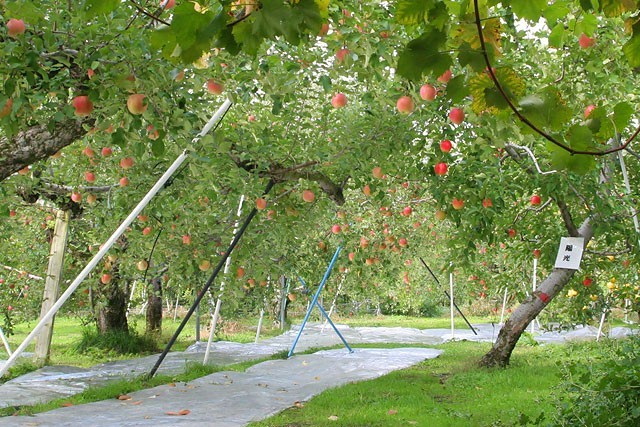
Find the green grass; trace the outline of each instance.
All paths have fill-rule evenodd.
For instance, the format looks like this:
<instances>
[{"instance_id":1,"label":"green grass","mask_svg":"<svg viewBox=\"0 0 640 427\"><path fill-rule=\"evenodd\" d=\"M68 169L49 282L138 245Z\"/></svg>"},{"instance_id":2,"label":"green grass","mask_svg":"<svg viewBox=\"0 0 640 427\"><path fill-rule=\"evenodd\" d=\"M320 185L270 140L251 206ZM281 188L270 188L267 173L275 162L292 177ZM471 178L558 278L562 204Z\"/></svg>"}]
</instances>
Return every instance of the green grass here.
<instances>
[{"instance_id":1,"label":"green grass","mask_svg":"<svg viewBox=\"0 0 640 427\"><path fill-rule=\"evenodd\" d=\"M437 329L441 328L448 329L451 327L450 317L446 316L440 317L414 317L390 315L386 316L372 316L346 317L337 316L331 319L336 323L346 324L352 327L365 326L372 326L399 327L423 329ZM499 322L499 317L466 316L471 324ZM465 321L456 313L454 320L455 327L458 329L470 329Z\"/></svg>"},{"instance_id":2,"label":"green grass","mask_svg":"<svg viewBox=\"0 0 640 427\"><path fill-rule=\"evenodd\" d=\"M477 364L480 358L489 348L487 343L453 342L437 346L445 351L440 357L374 380L351 384L327 391L304 403L303 407L293 407L265 421L250 424L251 427L362 426L376 427L411 426L505 426L520 425L521 418L535 419L542 413L555 412L554 404L549 391L559 383L560 369L556 362L570 358L579 353L568 351L566 346L539 346L518 348L514 353L511 366L506 369L480 369ZM574 350L579 351L581 345L577 345Z\"/></svg>"}]
</instances>

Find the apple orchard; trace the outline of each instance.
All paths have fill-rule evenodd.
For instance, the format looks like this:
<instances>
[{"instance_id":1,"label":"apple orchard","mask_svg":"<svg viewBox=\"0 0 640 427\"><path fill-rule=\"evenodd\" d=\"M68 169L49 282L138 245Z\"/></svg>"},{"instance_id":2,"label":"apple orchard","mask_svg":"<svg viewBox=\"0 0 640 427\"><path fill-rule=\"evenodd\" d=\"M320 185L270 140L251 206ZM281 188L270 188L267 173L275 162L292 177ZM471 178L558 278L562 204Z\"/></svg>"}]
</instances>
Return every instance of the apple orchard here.
<instances>
[{"instance_id":1,"label":"apple orchard","mask_svg":"<svg viewBox=\"0 0 640 427\"><path fill-rule=\"evenodd\" d=\"M634 1L503 1L407 0L372 2L321 0L201 1L83 1L66 3L16 0L1 3L0 124L0 264L2 328L10 331L12 322L37 318L56 213L67 210L71 219L62 286L72 280L180 152L188 151L191 157L137 219L62 310L66 313L95 319L103 330L128 328L124 312L134 283L146 293L133 293L133 306L178 298L187 305L205 281L232 237L239 200L244 194L243 216L255 207L259 211L232 256L223 315L258 311L265 300L278 299L278 278L303 276L310 286L317 283L338 245L344 248L326 293L333 296L342 282L340 301L347 307L365 303L386 313L433 315L445 304L441 290L418 260L422 257L444 282L453 271L459 305L476 314L497 315L506 288L510 317L484 364L505 365L521 333L534 317L567 325L592 321L611 308L639 312L638 271L638 230L634 223L637 195L638 167L636 134L640 35ZM561 236L583 236L586 246L580 271L553 268ZM234 103L214 133L191 141L226 98ZM538 260L539 291L530 292L533 257ZM290 297L303 307L308 294L297 286ZM270 180L276 184L267 195L262 191Z\"/></svg>"}]
</instances>

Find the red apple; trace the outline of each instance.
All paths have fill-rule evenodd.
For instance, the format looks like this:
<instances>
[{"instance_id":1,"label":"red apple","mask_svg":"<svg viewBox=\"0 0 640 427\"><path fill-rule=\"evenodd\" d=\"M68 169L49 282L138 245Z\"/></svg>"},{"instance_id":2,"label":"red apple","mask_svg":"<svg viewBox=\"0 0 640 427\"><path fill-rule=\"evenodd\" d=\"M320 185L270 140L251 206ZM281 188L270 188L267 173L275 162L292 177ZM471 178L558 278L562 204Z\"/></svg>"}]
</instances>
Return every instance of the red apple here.
<instances>
[{"instance_id":1,"label":"red apple","mask_svg":"<svg viewBox=\"0 0 640 427\"><path fill-rule=\"evenodd\" d=\"M591 285L593 281L591 277L587 276L583 279L583 285L586 287L592 286Z\"/></svg>"},{"instance_id":2,"label":"red apple","mask_svg":"<svg viewBox=\"0 0 640 427\"><path fill-rule=\"evenodd\" d=\"M490 198L484 198L482 204L484 208L488 208L493 206L492 201Z\"/></svg>"},{"instance_id":3,"label":"red apple","mask_svg":"<svg viewBox=\"0 0 640 427\"><path fill-rule=\"evenodd\" d=\"M256 199L256 209L261 210L265 209L267 205L267 201L263 198L260 198Z\"/></svg>"},{"instance_id":4,"label":"red apple","mask_svg":"<svg viewBox=\"0 0 640 427\"><path fill-rule=\"evenodd\" d=\"M348 255L348 257L349 261L353 262L355 258L355 254L354 252L350 252Z\"/></svg>"},{"instance_id":5,"label":"red apple","mask_svg":"<svg viewBox=\"0 0 640 427\"><path fill-rule=\"evenodd\" d=\"M130 157L127 157L120 160L120 166L121 168L126 170L131 168L134 164L134 159Z\"/></svg>"},{"instance_id":6,"label":"red apple","mask_svg":"<svg viewBox=\"0 0 640 427\"><path fill-rule=\"evenodd\" d=\"M595 43L595 38L589 37L586 34L582 33L579 39L579 44L582 49L586 49L593 46Z\"/></svg>"},{"instance_id":7,"label":"red apple","mask_svg":"<svg viewBox=\"0 0 640 427\"><path fill-rule=\"evenodd\" d=\"M539 259L541 255L541 251L539 249L535 249L534 248L533 253L534 258Z\"/></svg>"},{"instance_id":8,"label":"red apple","mask_svg":"<svg viewBox=\"0 0 640 427\"><path fill-rule=\"evenodd\" d=\"M337 93L332 97L331 102L332 106L337 109L344 107L347 103L347 98L345 94L341 93Z\"/></svg>"},{"instance_id":9,"label":"red apple","mask_svg":"<svg viewBox=\"0 0 640 427\"><path fill-rule=\"evenodd\" d=\"M585 119L589 117L593 111L594 110L596 109L596 106L592 104L591 104L587 106L584 111L584 117Z\"/></svg>"},{"instance_id":10,"label":"red apple","mask_svg":"<svg viewBox=\"0 0 640 427\"><path fill-rule=\"evenodd\" d=\"M439 162L441 163L437 163L434 167L434 170L436 175L442 176L446 174L448 170L448 167L446 163L442 162Z\"/></svg>"},{"instance_id":11,"label":"red apple","mask_svg":"<svg viewBox=\"0 0 640 427\"><path fill-rule=\"evenodd\" d=\"M74 191L71 195L71 199L73 202L80 203L82 199L82 196L80 192Z\"/></svg>"},{"instance_id":12,"label":"red apple","mask_svg":"<svg viewBox=\"0 0 640 427\"><path fill-rule=\"evenodd\" d=\"M185 245L190 245L191 243L191 239L190 235L183 235L182 238L182 243Z\"/></svg>"},{"instance_id":13,"label":"red apple","mask_svg":"<svg viewBox=\"0 0 640 427\"><path fill-rule=\"evenodd\" d=\"M175 0L160 0L161 5L165 5L163 7L163 9L170 9L174 7L175 5Z\"/></svg>"},{"instance_id":14,"label":"red apple","mask_svg":"<svg viewBox=\"0 0 640 427\"><path fill-rule=\"evenodd\" d=\"M127 103L127 107L131 114L138 115L143 114L146 110L148 106L144 101L146 97L144 94L133 94L128 97Z\"/></svg>"},{"instance_id":15,"label":"red apple","mask_svg":"<svg viewBox=\"0 0 640 427\"><path fill-rule=\"evenodd\" d=\"M93 69L89 68L87 71L87 76L90 80L95 74L95 71Z\"/></svg>"},{"instance_id":16,"label":"red apple","mask_svg":"<svg viewBox=\"0 0 640 427\"><path fill-rule=\"evenodd\" d=\"M371 194L371 189L369 185L367 183L363 188L363 192L365 196L370 196Z\"/></svg>"},{"instance_id":17,"label":"red apple","mask_svg":"<svg viewBox=\"0 0 640 427\"><path fill-rule=\"evenodd\" d=\"M406 238L402 238L398 239L398 245L401 247L406 247L408 244L408 242Z\"/></svg>"},{"instance_id":18,"label":"red apple","mask_svg":"<svg viewBox=\"0 0 640 427\"><path fill-rule=\"evenodd\" d=\"M19 19L12 18L7 21L7 34L11 37L15 38L19 35L23 34L25 32L26 28L25 24L23 20Z\"/></svg>"},{"instance_id":19,"label":"red apple","mask_svg":"<svg viewBox=\"0 0 640 427\"><path fill-rule=\"evenodd\" d=\"M411 215L412 211L412 208L410 206L406 206L403 210L403 212L402 212L404 216L408 216Z\"/></svg>"},{"instance_id":20,"label":"red apple","mask_svg":"<svg viewBox=\"0 0 640 427\"><path fill-rule=\"evenodd\" d=\"M381 179L383 176L382 168L378 166L372 169L372 176L377 179Z\"/></svg>"},{"instance_id":21,"label":"red apple","mask_svg":"<svg viewBox=\"0 0 640 427\"><path fill-rule=\"evenodd\" d=\"M15 217L17 215L16 211L12 209L12 210L9 211L9 216L11 217Z\"/></svg>"},{"instance_id":22,"label":"red apple","mask_svg":"<svg viewBox=\"0 0 640 427\"><path fill-rule=\"evenodd\" d=\"M86 199L87 203L93 205L97 200L97 196L91 193L87 195Z\"/></svg>"},{"instance_id":23,"label":"red apple","mask_svg":"<svg viewBox=\"0 0 640 427\"><path fill-rule=\"evenodd\" d=\"M102 282L100 283L106 284L110 283L112 278L110 274L106 273L102 275L100 281Z\"/></svg>"},{"instance_id":24,"label":"red apple","mask_svg":"<svg viewBox=\"0 0 640 427\"><path fill-rule=\"evenodd\" d=\"M331 232L334 234L339 234L342 230L341 226L337 224L334 224L331 229Z\"/></svg>"},{"instance_id":25,"label":"red apple","mask_svg":"<svg viewBox=\"0 0 640 427\"><path fill-rule=\"evenodd\" d=\"M516 237L517 233L515 229L511 228L508 230L508 234L510 238L512 238Z\"/></svg>"},{"instance_id":26,"label":"red apple","mask_svg":"<svg viewBox=\"0 0 640 427\"><path fill-rule=\"evenodd\" d=\"M435 212L435 216L439 221L443 221L446 217L446 212L442 210L438 210Z\"/></svg>"},{"instance_id":27,"label":"red apple","mask_svg":"<svg viewBox=\"0 0 640 427\"><path fill-rule=\"evenodd\" d=\"M425 84L421 86L420 91L420 95L423 100L432 101L434 100L437 94L436 90L433 86L428 84Z\"/></svg>"},{"instance_id":28,"label":"red apple","mask_svg":"<svg viewBox=\"0 0 640 427\"><path fill-rule=\"evenodd\" d=\"M113 151L112 148L108 147L103 147L101 150L101 154L103 157L107 157L112 155Z\"/></svg>"},{"instance_id":29,"label":"red apple","mask_svg":"<svg viewBox=\"0 0 640 427\"><path fill-rule=\"evenodd\" d=\"M211 264L209 260L204 260L198 264L200 265L198 266L201 271L206 271L210 268Z\"/></svg>"},{"instance_id":30,"label":"red apple","mask_svg":"<svg viewBox=\"0 0 640 427\"><path fill-rule=\"evenodd\" d=\"M124 187L128 186L130 182L128 178L129 177L121 177L119 181L119 186L124 188Z\"/></svg>"},{"instance_id":31,"label":"red apple","mask_svg":"<svg viewBox=\"0 0 640 427\"><path fill-rule=\"evenodd\" d=\"M444 139L446 140L441 141L439 145L441 151L445 153L449 153L451 151L452 147L452 143L450 140Z\"/></svg>"},{"instance_id":32,"label":"red apple","mask_svg":"<svg viewBox=\"0 0 640 427\"><path fill-rule=\"evenodd\" d=\"M83 149L82 153L88 157L93 158L95 154L94 150L89 146L87 146Z\"/></svg>"},{"instance_id":33,"label":"red apple","mask_svg":"<svg viewBox=\"0 0 640 427\"><path fill-rule=\"evenodd\" d=\"M412 98L408 96L401 96L397 101L396 107L400 113L408 114L414 111L414 104Z\"/></svg>"},{"instance_id":34,"label":"red apple","mask_svg":"<svg viewBox=\"0 0 640 427\"><path fill-rule=\"evenodd\" d=\"M437 81L441 83L448 83L452 77L452 74L451 70L446 70L444 73L437 78Z\"/></svg>"},{"instance_id":35,"label":"red apple","mask_svg":"<svg viewBox=\"0 0 640 427\"><path fill-rule=\"evenodd\" d=\"M13 101L10 97L5 103L3 107L0 111L0 119L5 117L9 115L11 113L13 104Z\"/></svg>"},{"instance_id":36,"label":"red apple","mask_svg":"<svg viewBox=\"0 0 640 427\"><path fill-rule=\"evenodd\" d=\"M531 195L530 201L531 205L536 206L540 205L541 203L541 199L539 195L533 195L532 197Z\"/></svg>"},{"instance_id":37,"label":"red apple","mask_svg":"<svg viewBox=\"0 0 640 427\"><path fill-rule=\"evenodd\" d=\"M326 22L324 23L323 23L320 30L318 34L319 37L324 37L328 32L330 27L328 23Z\"/></svg>"},{"instance_id":38,"label":"red apple","mask_svg":"<svg viewBox=\"0 0 640 427\"><path fill-rule=\"evenodd\" d=\"M145 227L144 229L143 227L142 233L144 236L145 234L145 236L150 234L152 230L152 228L150 227Z\"/></svg>"},{"instance_id":39,"label":"red apple","mask_svg":"<svg viewBox=\"0 0 640 427\"><path fill-rule=\"evenodd\" d=\"M87 171L84 174L85 180L90 183L96 182L95 181L95 175L93 172Z\"/></svg>"},{"instance_id":40,"label":"red apple","mask_svg":"<svg viewBox=\"0 0 640 427\"><path fill-rule=\"evenodd\" d=\"M345 61L350 53L349 49L348 49L344 47L337 51L335 56L338 63L341 63Z\"/></svg>"},{"instance_id":41,"label":"red apple","mask_svg":"<svg viewBox=\"0 0 640 427\"><path fill-rule=\"evenodd\" d=\"M249 115L247 118L248 121L251 122L255 122L256 120L256 116L254 115Z\"/></svg>"},{"instance_id":42,"label":"red apple","mask_svg":"<svg viewBox=\"0 0 640 427\"><path fill-rule=\"evenodd\" d=\"M81 117L90 115L94 108L92 103L88 96L84 95L80 95L82 96L77 96L73 99L72 104L75 109L75 115Z\"/></svg>"},{"instance_id":43,"label":"red apple","mask_svg":"<svg viewBox=\"0 0 640 427\"><path fill-rule=\"evenodd\" d=\"M222 93L224 89L223 85L217 82L213 79L209 79L207 82L207 90L212 94L218 95L222 94Z\"/></svg>"},{"instance_id":44,"label":"red apple","mask_svg":"<svg viewBox=\"0 0 640 427\"><path fill-rule=\"evenodd\" d=\"M309 190L304 190L302 193L302 197L305 202L310 203L314 202L315 198L315 194L313 191Z\"/></svg>"},{"instance_id":45,"label":"red apple","mask_svg":"<svg viewBox=\"0 0 640 427\"><path fill-rule=\"evenodd\" d=\"M464 111L460 108L455 107L450 110L449 114L449 118L453 123L457 125L461 124L464 120L465 116Z\"/></svg>"},{"instance_id":46,"label":"red apple","mask_svg":"<svg viewBox=\"0 0 640 427\"><path fill-rule=\"evenodd\" d=\"M462 199L454 198L452 201L452 205L454 209L459 210L463 208L464 206L464 202Z\"/></svg>"}]
</instances>

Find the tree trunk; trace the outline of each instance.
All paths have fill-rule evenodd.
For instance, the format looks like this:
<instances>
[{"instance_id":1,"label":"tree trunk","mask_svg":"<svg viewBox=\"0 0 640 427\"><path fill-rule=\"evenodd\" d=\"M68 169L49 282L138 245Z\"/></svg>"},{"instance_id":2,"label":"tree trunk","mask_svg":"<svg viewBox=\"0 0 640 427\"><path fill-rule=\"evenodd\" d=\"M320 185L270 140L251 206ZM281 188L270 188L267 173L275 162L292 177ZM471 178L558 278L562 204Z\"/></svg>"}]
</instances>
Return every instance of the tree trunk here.
<instances>
[{"instance_id":1,"label":"tree trunk","mask_svg":"<svg viewBox=\"0 0 640 427\"><path fill-rule=\"evenodd\" d=\"M92 125L93 120L88 118L83 120L69 119L55 124L52 130L46 124L36 125L19 133L10 139L4 137L0 138L0 182L6 178L24 167L55 154L59 150L81 138L87 133L83 125Z\"/></svg>"},{"instance_id":2,"label":"tree trunk","mask_svg":"<svg viewBox=\"0 0 640 427\"><path fill-rule=\"evenodd\" d=\"M491 350L483 356L480 363L482 366L491 367L495 366L504 367L509 364L510 357L520 337L527 327L565 286L574 274L576 270L560 269L554 269L533 294L525 299L513 312L500 331L496 340ZM593 236L593 217L588 217L578 230L579 236L584 238L585 247Z\"/></svg>"},{"instance_id":3,"label":"tree trunk","mask_svg":"<svg viewBox=\"0 0 640 427\"><path fill-rule=\"evenodd\" d=\"M124 286L121 286L121 280L116 271L114 271L113 277L110 283L103 286L102 293L102 303L98 305L97 324L100 334L116 331L128 332L129 331L126 313L128 296L128 283L126 280ZM114 266L114 270L118 268Z\"/></svg>"},{"instance_id":4,"label":"tree trunk","mask_svg":"<svg viewBox=\"0 0 640 427\"><path fill-rule=\"evenodd\" d=\"M162 289L162 276L158 276L151 280L151 285L148 294L146 312L146 335L154 335L162 333L161 332L163 312Z\"/></svg>"}]
</instances>

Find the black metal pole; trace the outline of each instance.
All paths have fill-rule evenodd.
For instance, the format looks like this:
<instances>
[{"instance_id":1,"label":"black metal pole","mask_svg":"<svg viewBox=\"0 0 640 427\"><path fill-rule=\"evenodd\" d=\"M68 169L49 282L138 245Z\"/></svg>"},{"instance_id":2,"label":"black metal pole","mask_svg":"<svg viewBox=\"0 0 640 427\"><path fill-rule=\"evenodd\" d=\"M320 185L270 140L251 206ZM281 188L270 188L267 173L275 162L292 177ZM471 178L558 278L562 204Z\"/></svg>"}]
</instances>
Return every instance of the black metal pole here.
<instances>
[{"instance_id":1,"label":"black metal pole","mask_svg":"<svg viewBox=\"0 0 640 427\"><path fill-rule=\"evenodd\" d=\"M245 220L242 226L234 237L229 247L220 260L213 272L200 292L181 323L168 343L155 364L147 376L149 378L154 376L166 356L198 306L219 273L222 269L227 259L232 251L235 247L258 210L254 207ZM268 194L274 185L274 181L270 180L264 190L263 195Z\"/></svg>"},{"instance_id":2,"label":"black metal pole","mask_svg":"<svg viewBox=\"0 0 640 427\"><path fill-rule=\"evenodd\" d=\"M478 335L476 331L472 325L470 323L454 301L453 300L453 304L455 308L458 312L463 318L466 323L475 335ZM438 285L440 285L439 281L433 272L425 262L421 256L420 258L419 258L422 263L427 269ZM451 300L450 294L445 290L444 289L444 293L449 300Z\"/></svg>"}]
</instances>

